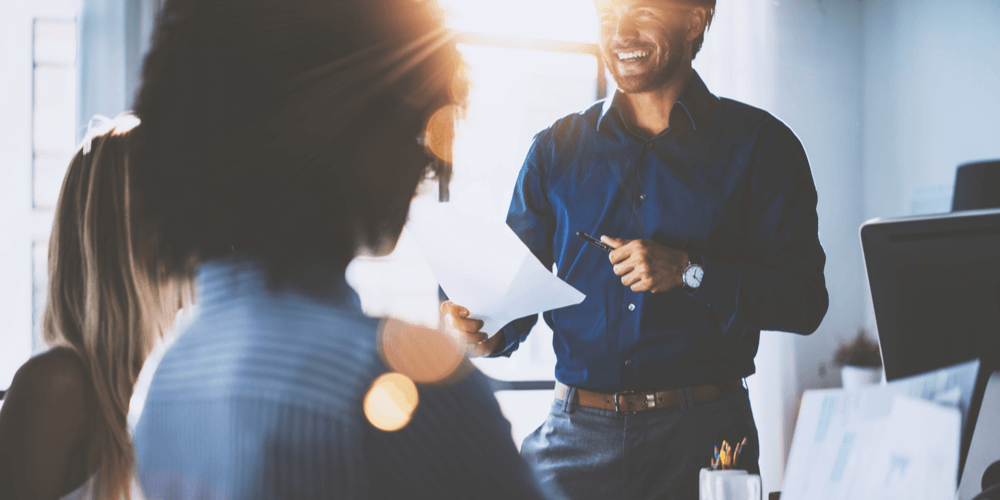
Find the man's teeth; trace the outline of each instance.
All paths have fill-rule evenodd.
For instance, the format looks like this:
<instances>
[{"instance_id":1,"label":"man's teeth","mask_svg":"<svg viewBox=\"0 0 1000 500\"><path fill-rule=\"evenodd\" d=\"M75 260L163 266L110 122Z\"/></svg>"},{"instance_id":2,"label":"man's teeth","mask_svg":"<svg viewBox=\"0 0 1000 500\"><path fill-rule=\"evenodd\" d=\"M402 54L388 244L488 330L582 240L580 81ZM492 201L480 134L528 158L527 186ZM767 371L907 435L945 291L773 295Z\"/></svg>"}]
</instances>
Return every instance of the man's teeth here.
<instances>
[{"instance_id":1,"label":"man's teeth","mask_svg":"<svg viewBox=\"0 0 1000 500\"><path fill-rule=\"evenodd\" d=\"M651 53L648 51L633 51L629 52L624 52L616 53L620 61L626 61L639 59L647 56Z\"/></svg>"}]
</instances>

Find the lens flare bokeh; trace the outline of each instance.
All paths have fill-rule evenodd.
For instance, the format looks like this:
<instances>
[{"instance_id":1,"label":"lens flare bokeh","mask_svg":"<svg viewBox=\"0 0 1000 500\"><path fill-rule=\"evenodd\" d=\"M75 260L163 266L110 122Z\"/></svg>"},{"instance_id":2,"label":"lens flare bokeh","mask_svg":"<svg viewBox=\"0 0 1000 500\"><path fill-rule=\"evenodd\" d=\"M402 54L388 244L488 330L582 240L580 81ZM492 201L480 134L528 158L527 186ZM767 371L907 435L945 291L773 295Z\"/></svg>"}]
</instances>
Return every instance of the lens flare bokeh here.
<instances>
[{"instance_id":1,"label":"lens flare bokeh","mask_svg":"<svg viewBox=\"0 0 1000 500\"><path fill-rule=\"evenodd\" d=\"M363 409L367 420L378 429L389 432L397 431L405 427L411 420L419 401L418 391L415 383L408 377L400 373L388 373L382 375L375 380L364 398Z\"/></svg>"}]
</instances>

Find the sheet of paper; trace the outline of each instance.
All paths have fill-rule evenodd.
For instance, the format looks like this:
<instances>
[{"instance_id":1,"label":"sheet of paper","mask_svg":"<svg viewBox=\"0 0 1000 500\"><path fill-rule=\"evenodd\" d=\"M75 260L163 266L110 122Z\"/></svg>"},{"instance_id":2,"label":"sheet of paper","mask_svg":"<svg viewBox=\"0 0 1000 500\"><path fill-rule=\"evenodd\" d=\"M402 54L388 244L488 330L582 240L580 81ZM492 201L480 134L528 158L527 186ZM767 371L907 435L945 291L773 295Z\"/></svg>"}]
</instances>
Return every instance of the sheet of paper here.
<instances>
[{"instance_id":1,"label":"sheet of paper","mask_svg":"<svg viewBox=\"0 0 1000 500\"><path fill-rule=\"evenodd\" d=\"M889 416L882 420L884 426L872 452L861 455L859 473L848 498L856 499L903 500L953 500L957 487L961 414L957 408L943 406L923 400L904 396L895 396Z\"/></svg>"},{"instance_id":2,"label":"sheet of paper","mask_svg":"<svg viewBox=\"0 0 1000 500\"><path fill-rule=\"evenodd\" d=\"M944 405L958 408L962 415L962 426L967 416L980 366L979 359L969 362L921 375L898 380L888 383L886 387L895 394L904 394L912 397L935 402Z\"/></svg>"},{"instance_id":3,"label":"sheet of paper","mask_svg":"<svg viewBox=\"0 0 1000 500\"><path fill-rule=\"evenodd\" d=\"M585 295L556 276L539 261L504 222L491 217L483 210L472 204L455 202L443 203L427 203L415 202L411 209L407 229L416 241L443 290L453 302L469 309L473 318L484 320L483 331L492 335L509 322L520 317L578 304L584 300Z\"/></svg>"},{"instance_id":4,"label":"sheet of paper","mask_svg":"<svg viewBox=\"0 0 1000 500\"><path fill-rule=\"evenodd\" d=\"M922 375L894 381L884 386L873 386L854 391L835 389L807 391L803 397L782 488L782 499L789 500L856 499L853 489L866 470L864 459L877 451L891 415L895 398L903 396L929 401L941 406L956 409L958 414L963 416L969 405L979 366L978 360ZM957 454L953 474L957 477ZM959 433L964 417L959 416Z\"/></svg>"}]
</instances>

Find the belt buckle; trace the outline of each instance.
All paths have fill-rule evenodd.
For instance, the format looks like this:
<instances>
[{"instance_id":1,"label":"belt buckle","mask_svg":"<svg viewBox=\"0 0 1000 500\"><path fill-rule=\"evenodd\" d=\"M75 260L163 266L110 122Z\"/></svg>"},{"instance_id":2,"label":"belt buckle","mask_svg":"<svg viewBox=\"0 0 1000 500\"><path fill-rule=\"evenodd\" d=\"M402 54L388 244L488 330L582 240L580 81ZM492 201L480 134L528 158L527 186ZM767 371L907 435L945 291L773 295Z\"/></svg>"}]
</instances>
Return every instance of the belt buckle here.
<instances>
[{"instance_id":1,"label":"belt buckle","mask_svg":"<svg viewBox=\"0 0 1000 500\"><path fill-rule=\"evenodd\" d=\"M620 396L636 394L638 392L633 390L629 390L627 391L623 391L617 392L613 394L615 406L615 411L618 416L622 416L631 415L638 412L627 412L621 410L620 400Z\"/></svg>"}]
</instances>

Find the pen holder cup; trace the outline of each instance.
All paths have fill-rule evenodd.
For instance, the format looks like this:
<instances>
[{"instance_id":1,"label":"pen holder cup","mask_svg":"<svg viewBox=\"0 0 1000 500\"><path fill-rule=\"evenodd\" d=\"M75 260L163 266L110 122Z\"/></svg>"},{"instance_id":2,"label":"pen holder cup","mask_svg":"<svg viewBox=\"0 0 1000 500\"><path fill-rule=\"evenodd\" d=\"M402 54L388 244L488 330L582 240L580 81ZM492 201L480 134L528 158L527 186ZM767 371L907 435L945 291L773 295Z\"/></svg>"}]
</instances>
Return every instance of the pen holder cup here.
<instances>
[{"instance_id":1,"label":"pen holder cup","mask_svg":"<svg viewBox=\"0 0 1000 500\"><path fill-rule=\"evenodd\" d=\"M746 470L716 470L705 468L700 470L699 481L699 500L762 500L762 489L760 476L755 474L751 475Z\"/></svg>"}]
</instances>

